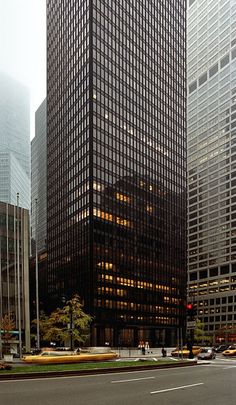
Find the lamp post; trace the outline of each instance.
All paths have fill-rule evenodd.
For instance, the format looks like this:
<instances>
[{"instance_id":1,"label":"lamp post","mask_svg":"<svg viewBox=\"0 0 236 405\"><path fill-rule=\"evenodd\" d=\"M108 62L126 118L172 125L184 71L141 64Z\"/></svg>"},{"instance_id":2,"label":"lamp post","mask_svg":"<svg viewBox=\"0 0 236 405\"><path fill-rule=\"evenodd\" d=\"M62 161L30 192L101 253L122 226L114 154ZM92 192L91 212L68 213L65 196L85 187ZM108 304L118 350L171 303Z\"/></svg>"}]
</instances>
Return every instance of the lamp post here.
<instances>
[{"instance_id":1,"label":"lamp post","mask_svg":"<svg viewBox=\"0 0 236 405\"><path fill-rule=\"evenodd\" d=\"M36 343L37 349L40 349L40 333L39 314L39 291L38 272L38 249L37 245L38 241L37 239L38 223L38 216L37 203L37 199L35 199L35 258L35 270L36 290L36 323L37 335L37 339Z\"/></svg>"},{"instance_id":2,"label":"lamp post","mask_svg":"<svg viewBox=\"0 0 236 405\"><path fill-rule=\"evenodd\" d=\"M71 301L69 301L67 296L63 295L61 298L61 300L64 306L67 303L69 307L69 321L68 328L70 335L70 351L73 351L73 331L74 327L73 322L73 305Z\"/></svg>"},{"instance_id":3,"label":"lamp post","mask_svg":"<svg viewBox=\"0 0 236 405\"><path fill-rule=\"evenodd\" d=\"M70 322L70 350L73 351L73 309L72 304L73 303L69 302L69 306Z\"/></svg>"},{"instance_id":4,"label":"lamp post","mask_svg":"<svg viewBox=\"0 0 236 405\"><path fill-rule=\"evenodd\" d=\"M19 211L19 193L17 193L17 285L18 305L18 320L19 340L19 351L20 359L22 356L22 340L21 321L21 301L20 274L20 230Z\"/></svg>"},{"instance_id":5,"label":"lamp post","mask_svg":"<svg viewBox=\"0 0 236 405\"><path fill-rule=\"evenodd\" d=\"M0 238L0 359L2 359L2 319L3 315L2 306L2 275L1 258L1 235Z\"/></svg>"}]
</instances>

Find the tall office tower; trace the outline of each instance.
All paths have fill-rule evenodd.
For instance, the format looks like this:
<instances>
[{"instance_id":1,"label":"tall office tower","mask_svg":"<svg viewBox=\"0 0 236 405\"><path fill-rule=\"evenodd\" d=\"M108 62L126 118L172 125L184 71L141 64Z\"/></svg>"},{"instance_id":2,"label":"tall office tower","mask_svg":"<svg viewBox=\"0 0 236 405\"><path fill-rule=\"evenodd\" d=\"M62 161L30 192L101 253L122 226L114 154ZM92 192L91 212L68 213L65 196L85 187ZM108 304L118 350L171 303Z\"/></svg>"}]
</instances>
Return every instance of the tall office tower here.
<instances>
[{"instance_id":1,"label":"tall office tower","mask_svg":"<svg viewBox=\"0 0 236 405\"><path fill-rule=\"evenodd\" d=\"M37 233L37 245L38 253L46 249L47 227L47 143L46 132L47 134L46 125L46 98L36 111L35 118L35 136L31 142L31 225L32 231L31 235L34 243L36 239L36 231ZM35 222L37 217L37 223Z\"/></svg>"},{"instance_id":2,"label":"tall office tower","mask_svg":"<svg viewBox=\"0 0 236 405\"><path fill-rule=\"evenodd\" d=\"M236 121L236 5L234 0L229 1L215 0L190 0L188 12L188 169L189 191L189 264L189 290L190 300L195 299L198 305L198 317L204 322L206 331L214 336L215 341L236 338L235 332L236 320L235 308L236 300Z\"/></svg>"},{"instance_id":3,"label":"tall office tower","mask_svg":"<svg viewBox=\"0 0 236 405\"><path fill-rule=\"evenodd\" d=\"M185 143L186 139L185 108L185 44L186 34L185 1L175 0L142 1L120 0L66 1L47 0L47 46L48 64L47 68L48 178L48 251L47 302L60 302L63 295L69 296L77 291L85 303L85 308L93 317L91 343L100 345L109 342L113 345L136 345L140 339L148 340L150 344L162 343L173 344L178 330L184 323L184 303L186 296L186 234L185 230L186 198L186 166Z\"/></svg>"},{"instance_id":4,"label":"tall office tower","mask_svg":"<svg viewBox=\"0 0 236 405\"><path fill-rule=\"evenodd\" d=\"M16 205L17 201L17 192L20 196L20 206L29 209L30 205L30 118L29 95L28 90L20 83L0 72L0 201Z\"/></svg>"},{"instance_id":5,"label":"tall office tower","mask_svg":"<svg viewBox=\"0 0 236 405\"><path fill-rule=\"evenodd\" d=\"M30 349L30 327L29 304L29 211L6 203L0 202L0 319L3 320L5 315L9 315L13 321L14 325L14 338L10 343L13 350L15 346L19 347L19 332L22 328L22 342L28 352ZM0 353L1 355L1 346Z\"/></svg>"}]
</instances>

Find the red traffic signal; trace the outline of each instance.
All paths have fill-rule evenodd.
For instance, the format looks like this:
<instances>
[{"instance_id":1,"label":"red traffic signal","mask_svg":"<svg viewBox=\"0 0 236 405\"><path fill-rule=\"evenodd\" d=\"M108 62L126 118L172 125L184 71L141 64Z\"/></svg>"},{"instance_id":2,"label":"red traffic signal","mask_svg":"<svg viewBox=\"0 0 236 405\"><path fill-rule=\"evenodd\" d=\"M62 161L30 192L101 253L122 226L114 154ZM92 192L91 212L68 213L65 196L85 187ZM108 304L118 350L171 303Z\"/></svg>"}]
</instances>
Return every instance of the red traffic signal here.
<instances>
[{"instance_id":1,"label":"red traffic signal","mask_svg":"<svg viewBox=\"0 0 236 405\"><path fill-rule=\"evenodd\" d=\"M186 305L186 309L188 310L192 310L193 308L193 304L190 303Z\"/></svg>"},{"instance_id":2,"label":"red traffic signal","mask_svg":"<svg viewBox=\"0 0 236 405\"><path fill-rule=\"evenodd\" d=\"M194 318L197 314L197 307L196 303L188 303L186 306L186 312L188 317Z\"/></svg>"}]
</instances>

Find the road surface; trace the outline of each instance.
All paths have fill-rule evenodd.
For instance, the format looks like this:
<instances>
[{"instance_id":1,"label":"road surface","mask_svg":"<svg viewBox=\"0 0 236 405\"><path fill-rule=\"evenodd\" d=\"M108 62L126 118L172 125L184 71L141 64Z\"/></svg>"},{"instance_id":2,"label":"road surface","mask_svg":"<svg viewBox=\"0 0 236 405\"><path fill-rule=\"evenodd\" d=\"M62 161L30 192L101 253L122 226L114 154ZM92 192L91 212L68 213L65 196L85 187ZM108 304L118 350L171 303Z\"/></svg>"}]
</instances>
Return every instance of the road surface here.
<instances>
[{"instance_id":1,"label":"road surface","mask_svg":"<svg viewBox=\"0 0 236 405\"><path fill-rule=\"evenodd\" d=\"M184 368L175 368L159 370L137 371L100 375L64 377L60 378L27 380L21 381L0 381L0 405L145 405L152 405L156 404L167 405L232 405L236 403L236 360L216 359L209 364L203 363L197 366Z\"/></svg>"}]
</instances>

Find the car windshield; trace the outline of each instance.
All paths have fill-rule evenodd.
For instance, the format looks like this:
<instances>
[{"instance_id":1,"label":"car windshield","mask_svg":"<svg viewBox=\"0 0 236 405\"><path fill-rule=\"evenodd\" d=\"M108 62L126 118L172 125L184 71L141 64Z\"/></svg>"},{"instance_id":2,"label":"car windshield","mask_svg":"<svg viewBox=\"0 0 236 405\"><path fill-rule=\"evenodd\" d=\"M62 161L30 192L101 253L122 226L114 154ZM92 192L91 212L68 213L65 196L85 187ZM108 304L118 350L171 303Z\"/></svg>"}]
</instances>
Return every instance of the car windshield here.
<instances>
[{"instance_id":1,"label":"car windshield","mask_svg":"<svg viewBox=\"0 0 236 405\"><path fill-rule=\"evenodd\" d=\"M236 346L233 346L233 345L229 347L229 350L236 350Z\"/></svg>"}]
</instances>

